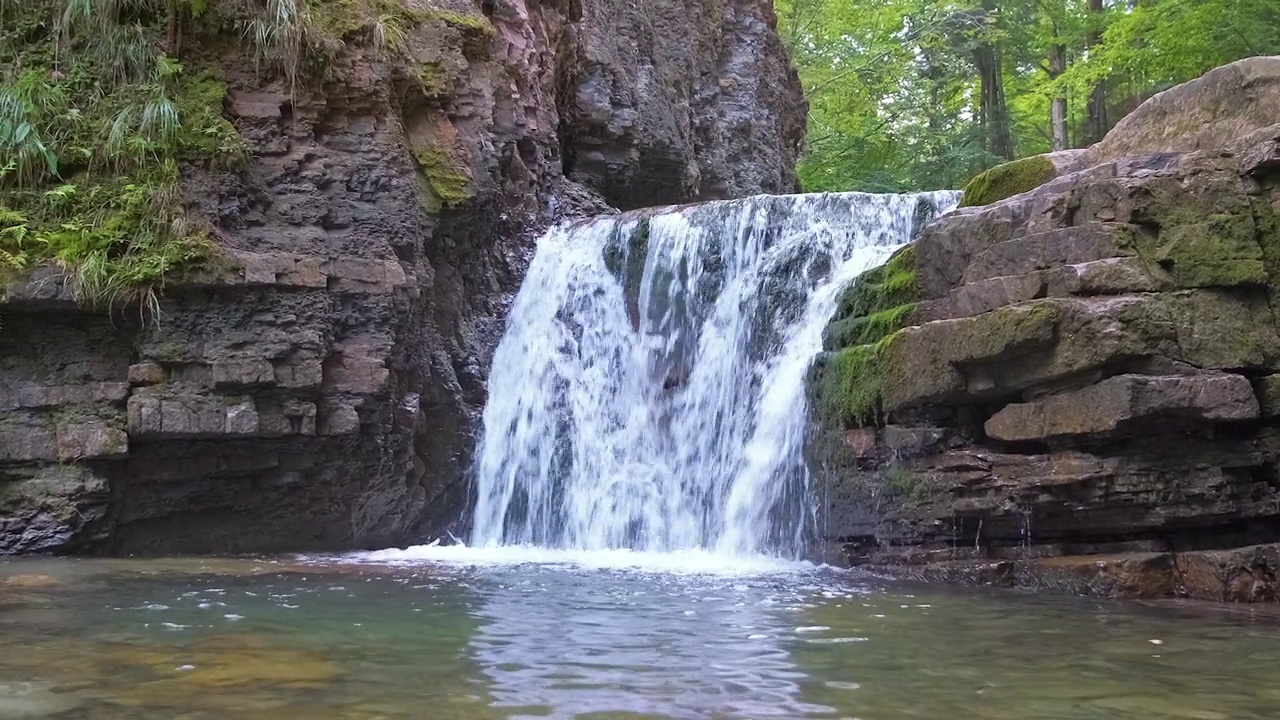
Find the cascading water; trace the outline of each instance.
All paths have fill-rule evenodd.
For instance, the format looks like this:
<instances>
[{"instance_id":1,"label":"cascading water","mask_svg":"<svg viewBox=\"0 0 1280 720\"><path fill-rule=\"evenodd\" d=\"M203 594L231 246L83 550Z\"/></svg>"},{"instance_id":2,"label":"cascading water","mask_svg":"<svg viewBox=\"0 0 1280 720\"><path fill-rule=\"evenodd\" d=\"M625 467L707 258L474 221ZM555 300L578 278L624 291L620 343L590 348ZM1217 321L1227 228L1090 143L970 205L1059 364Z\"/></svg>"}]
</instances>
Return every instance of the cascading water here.
<instances>
[{"instance_id":1,"label":"cascading water","mask_svg":"<svg viewBox=\"0 0 1280 720\"><path fill-rule=\"evenodd\" d=\"M623 214L550 230L541 240L493 363L476 470L477 492L472 539L474 545L526 544L584 550L624 548L649 551L699 549L738 555L763 552L795 556L802 551L811 513L802 447L806 422L804 378L841 289L860 273L882 262L935 214L952 209L959 194L944 192L915 195L836 194L753 197L649 214Z\"/></svg>"}]
</instances>

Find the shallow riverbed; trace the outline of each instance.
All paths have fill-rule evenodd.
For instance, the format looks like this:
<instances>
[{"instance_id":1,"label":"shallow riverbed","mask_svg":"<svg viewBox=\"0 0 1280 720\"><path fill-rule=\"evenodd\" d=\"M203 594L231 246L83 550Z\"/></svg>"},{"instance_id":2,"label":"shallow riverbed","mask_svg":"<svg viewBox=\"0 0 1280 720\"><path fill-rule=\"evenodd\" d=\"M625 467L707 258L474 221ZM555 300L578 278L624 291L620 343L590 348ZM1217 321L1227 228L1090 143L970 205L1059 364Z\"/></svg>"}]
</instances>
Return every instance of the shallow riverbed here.
<instances>
[{"instance_id":1,"label":"shallow riverbed","mask_svg":"<svg viewBox=\"0 0 1280 720\"><path fill-rule=\"evenodd\" d=\"M1128 718L1273 719L1280 717L1280 621L1264 610L1191 608L895 585L847 572L768 560L731 560L705 555L568 554L440 548L333 558L120 560L20 560L0 563L0 718L359 718L816 718L992 720Z\"/></svg>"}]
</instances>

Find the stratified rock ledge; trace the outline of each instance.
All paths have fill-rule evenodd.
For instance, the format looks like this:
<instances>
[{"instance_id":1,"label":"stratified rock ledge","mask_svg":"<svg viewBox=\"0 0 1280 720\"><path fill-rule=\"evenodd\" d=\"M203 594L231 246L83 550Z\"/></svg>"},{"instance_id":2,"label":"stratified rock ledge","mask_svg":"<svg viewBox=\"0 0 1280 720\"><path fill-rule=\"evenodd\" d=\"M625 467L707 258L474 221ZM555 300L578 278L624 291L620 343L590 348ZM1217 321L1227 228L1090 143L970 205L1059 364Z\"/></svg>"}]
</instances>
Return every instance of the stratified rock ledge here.
<instances>
[{"instance_id":1,"label":"stratified rock ledge","mask_svg":"<svg viewBox=\"0 0 1280 720\"><path fill-rule=\"evenodd\" d=\"M1071 158L1037 188L944 216L889 264L915 285L881 308L854 284L827 332L827 352L815 363L809 388L814 420L810 456L822 501L818 531L836 560L918 579L1020 586L1124 597L1184 597L1220 601L1275 601L1280 575L1280 337L1274 306L1280 290L1280 73L1280 58L1251 58L1156 97L1120 124L1106 141ZM882 328L848 347L848 327Z\"/></svg>"}]
</instances>

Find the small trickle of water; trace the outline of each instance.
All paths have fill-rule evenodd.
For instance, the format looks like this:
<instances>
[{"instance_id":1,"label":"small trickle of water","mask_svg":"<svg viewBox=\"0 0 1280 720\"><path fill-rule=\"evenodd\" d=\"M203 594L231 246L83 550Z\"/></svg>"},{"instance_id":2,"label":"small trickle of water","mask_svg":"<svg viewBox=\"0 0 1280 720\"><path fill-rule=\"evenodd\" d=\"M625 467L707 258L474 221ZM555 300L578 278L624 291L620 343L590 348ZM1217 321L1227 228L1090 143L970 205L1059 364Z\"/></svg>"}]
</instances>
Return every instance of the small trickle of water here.
<instances>
[{"instance_id":1,"label":"small trickle of water","mask_svg":"<svg viewBox=\"0 0 1280 720\"><path fill-rule=\"evenodd\" d=\"M841 290L860 273L882 262L930 217L955 205L957 192L914 195L833 194L759 197L707 204L646 216L622 215L551 230L541 240L493 363L477 465L477 494L472 542L477 545L524 544L575 550L626 549L662 552L699 549L725 554L800 554L812 514L802 450L806 413L804 377Z\"/></svg>"}]
</instances>

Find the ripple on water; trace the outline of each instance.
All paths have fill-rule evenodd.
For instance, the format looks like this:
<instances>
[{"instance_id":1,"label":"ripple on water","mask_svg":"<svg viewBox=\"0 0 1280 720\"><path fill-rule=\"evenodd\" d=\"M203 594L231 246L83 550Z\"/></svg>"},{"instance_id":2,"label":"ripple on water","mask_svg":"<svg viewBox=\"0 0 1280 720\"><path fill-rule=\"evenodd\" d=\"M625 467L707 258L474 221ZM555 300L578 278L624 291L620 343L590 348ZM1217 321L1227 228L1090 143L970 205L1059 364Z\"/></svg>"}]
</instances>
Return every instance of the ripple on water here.
<instances>
[{"instance_id":1,"label":"ripple on water","mask_svg":"<svg viewBox=\"0 0 1280 720\"><path fill-rule=\"evenodd\" d=\"M340 718L347 720L420 717L424 707L441 719L494 720L517 717L674 718L945 718L952 720L1101 717L1118 720L1174 718L1273 720L1279 699L1271 674L1280 664L1280 632L1275 625L1172 614L1156 607L1006 594L912 593L868 586L856 575L803 566L757 573L688 571L640 569L634 559L602 568L565 561L514 564L395 560L381 563L347 556L280 562L281 573L219 573L87 571L82 580L60 571L58 592L25 588L20 606L0 606L0 677L23 686L0 685L0 717L49 716L56 702L87 718ZM68 562L65 567L101 568L93 563Z\"/></svg>"}]
</instances>

